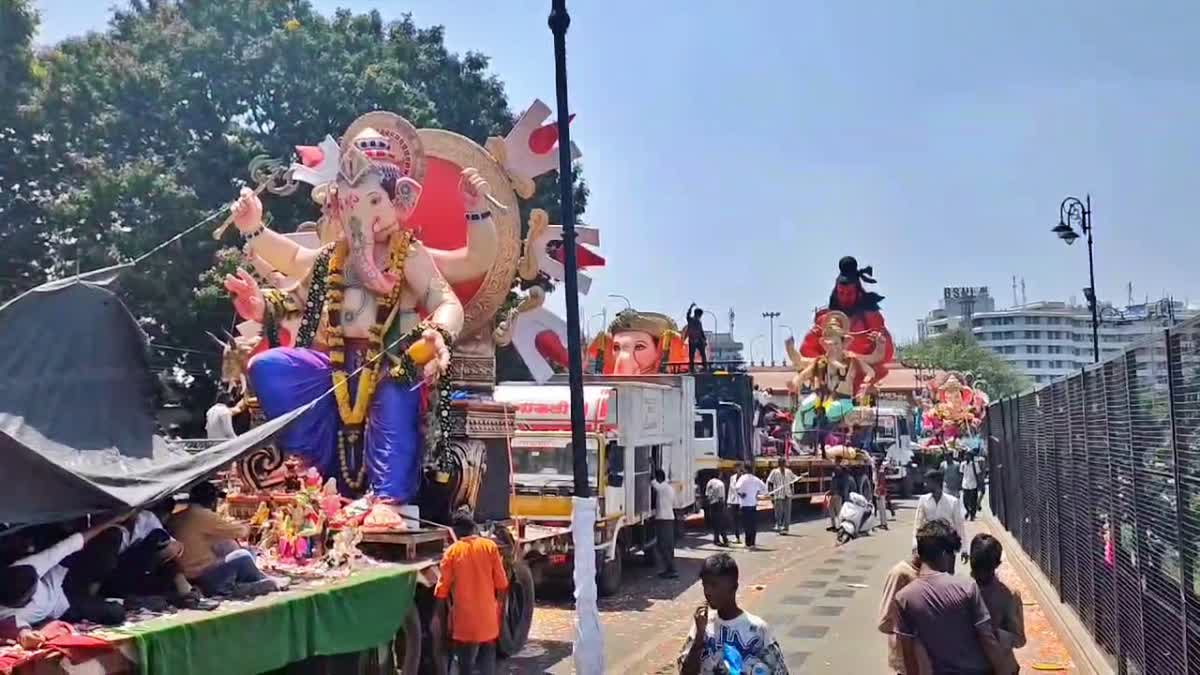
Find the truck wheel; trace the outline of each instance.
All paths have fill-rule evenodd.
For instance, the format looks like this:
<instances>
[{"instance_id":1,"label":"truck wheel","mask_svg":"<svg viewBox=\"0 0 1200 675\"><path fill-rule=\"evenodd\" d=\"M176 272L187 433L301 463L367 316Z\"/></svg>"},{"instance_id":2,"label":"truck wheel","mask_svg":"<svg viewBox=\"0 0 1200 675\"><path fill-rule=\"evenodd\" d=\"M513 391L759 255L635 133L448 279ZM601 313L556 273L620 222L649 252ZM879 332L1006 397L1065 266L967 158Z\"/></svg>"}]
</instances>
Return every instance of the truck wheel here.
<instances>
[{"instance_id":1,"label":"truck wheel","mask_svg":"<svg viewBox=\"0 0 1200 675\"><path fill-rule=\"evenodd\" d=\"M509 589L507 593L502 626L498 642L498 650L501 655L512 657L524 647L530 631L534 612L535 594L532 572L525 561L516 561L513 566Z\"/></svg>"},{"instance_id":2,"label":"truck wheel","mask_svg":"<svg viewBox=\"0 0 1200 675\"><path fill-rule=\"evenodd\" d=\"M410 610L393 644L393 657L401 675L415 675L419 672L422 654L423 632L419 609L414 605Z\"/></svg>"},{"instance_id":3,"label":"truck wheel","mask_svg":"<svg viewBox=\"0 0 1200 675\"><path fill-rule=\"evenodd\" d=\"M597 589L599 597L608 597L617 593L620 587L623 571L623 551L618 550L612 560L600 563L597 578Z\"/></svg>"}]
</instances>

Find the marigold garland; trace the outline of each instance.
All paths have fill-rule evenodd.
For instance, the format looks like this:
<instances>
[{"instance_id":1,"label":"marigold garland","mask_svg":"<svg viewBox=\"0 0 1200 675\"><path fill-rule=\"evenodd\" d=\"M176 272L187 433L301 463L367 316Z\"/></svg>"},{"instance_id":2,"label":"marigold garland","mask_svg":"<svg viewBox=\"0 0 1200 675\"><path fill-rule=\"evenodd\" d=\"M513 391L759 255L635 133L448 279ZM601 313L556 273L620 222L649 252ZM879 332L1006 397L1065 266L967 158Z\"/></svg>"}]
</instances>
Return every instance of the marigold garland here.
<instances>
[{"instance_id":1,"label":"marigold garland","mask_svg":"<svg viewBox=\"0 0 1200 675\"><path fill-rule=\"evenodd\" d=\"M343 242L337 246L329 262L328 288L326 292L325 307L328 320L327 343L333 373L334 393L341 420L345 426L360 426L365 423L370 403L382 369L383 327L393 308L399 301L403 288L403 271L413 237L412 230L405 230L392 238L389 260L386 270L398 279L391 292L377 304L376 321L368 331L368 344L365 355L360 364L361 370L353 403L351 403L348 382L350 375L346 371L344 328L341 323L341 310L345 291L344 266L349 246Z\"/></svg>"}]
</instances>

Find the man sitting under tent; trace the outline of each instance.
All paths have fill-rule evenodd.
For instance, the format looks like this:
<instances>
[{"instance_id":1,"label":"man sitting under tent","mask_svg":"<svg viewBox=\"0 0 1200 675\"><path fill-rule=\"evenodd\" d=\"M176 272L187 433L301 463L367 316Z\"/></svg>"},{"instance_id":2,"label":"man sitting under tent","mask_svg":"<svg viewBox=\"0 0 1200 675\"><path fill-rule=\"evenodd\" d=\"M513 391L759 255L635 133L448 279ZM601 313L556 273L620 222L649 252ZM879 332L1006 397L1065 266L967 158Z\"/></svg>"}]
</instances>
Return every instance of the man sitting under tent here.
<instances>
[{"instance_id":1,"label":"man sitting under tent","mask_svg":"<svg viewBox=\"0 0 1200 675\"><path fill-rule=\"evenodd\" d=\"M172 517L168 523L169 530L183 544L183 553L180 559L180 565L185 575L207 595L257 596L279 590L281 584L262 573L256 566L253 555L243 548L229 545L230 541L244 539L249 533L248 527L224 518L216 513L217 503L225 495L212 482L202 482L191 489L188 508Z\"/></svg>"},{"instance_id":2,"label":"man sitting under tent","mask_svg":"<svg viewBox=\"0 0 1200 675\"><path fill-rule=\"evenodd\" d=\"M93 570L88 567L86 559L78 555L86 545L102 534L106 536L121 536L114 525L128 516L122 516L70 536L47 549L21 559L6 568L0 576L0 636L16 638L22 646L31 649L37 648L45 640L33 627L49 620L86 621L106 625L119 625L125 621L125 611L121 604L95 598L100 583Z\"/></svg>"},{"instance_id":3,"label":"man sitting under tent","mask_svg":"<svg viewBox=\"0 0 1200 675\"><path fill-rule=\"evenodd\" d=\"M100 594L104 597L126 598L125 607L142 606L157 611L164 611L169 604L182 608L201 609L214 609L216 604L203 600L184 575L178 563L183 553L183 546L166 531L163 522L174 511L175 503L174 498L167 498L155 504L148 510L138 512L134 517L111 532L106 531L87 545L80 554L101 578Z\"/></svg>"}]
</instances>

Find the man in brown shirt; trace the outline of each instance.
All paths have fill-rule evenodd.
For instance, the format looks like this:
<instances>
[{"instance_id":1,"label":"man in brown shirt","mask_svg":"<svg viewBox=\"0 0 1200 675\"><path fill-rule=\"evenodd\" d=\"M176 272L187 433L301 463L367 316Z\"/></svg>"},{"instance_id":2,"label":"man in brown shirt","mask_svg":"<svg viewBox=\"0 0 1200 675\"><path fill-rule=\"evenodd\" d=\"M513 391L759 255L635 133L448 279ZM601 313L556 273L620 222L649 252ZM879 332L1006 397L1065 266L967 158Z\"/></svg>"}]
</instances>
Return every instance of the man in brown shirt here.
<instances>
[{"instance_id":1,"label":"man in brown shirt","mask_svg":"<svg viewBox=\"0 0 1200 675\"><path fill-rule=\"evenodd\" d=\"M996 670L1002 675L1011 675L1019 672L1019 665L1013 651L1026 645L1023 615L1023 603L1019 592L1008 587L995 574L1002 557L1002 547L999 541L987 534L979 534L971 541L970 552L971 572L991 616L993 628L1004 656L1004 667Z\"/></svg>"},{"instance_id":2,"label":"man in brown shirt","mask_svg":"<svg viewBox=\"0 0 1200 675\"><path fill-rule=\"evenodd\" d=\"M885 580L883 593L880 606L880 617L877 630L887 635L888 647L888 664L890 672L899 675L920 675L929 672L928 657L918 643L916 647L922 669L915 673L907 673L895 629L897 617L897 608L893 601L898 593L919 577L921 569L921 562L918 556L914 554L911 559L899 562L890 570Z\"/></svg>"},{"instance_id":3,"label":"man in brown shirt","mask_svg":"<svg viewBox=\"0 0 1200 675\"><path fill-rule=\"evenodd\" d=\"M893 601L896 614L895 633L899 640L906 674L922 673L917 647L918 643L928 653L933 675L988 675L1003 669L1003 656L991 624L991 619L980 592L973 582L955 577L947 573L961 544L955 531L942 521L931 521L922 526L917 535L917 547L923 573L899 592Z\"/></svg>"},{"instance_id":4,"label":"man in brown shirt","mask_svg":"<svg viewBox=\"0 0 1200 675\"><path fill-rule=\"evenodd\" d=\"M250 552L239 547L219 558L214 548L229 541L245 538L249 533L246 526L223 518L215 512L218 501L224 495L214 484L206 482L196 485L190 492L188 508L169 519L168 527L175 539L183 545L183 552L179 560L179 565L186 577L198 586L208 595L256 596L278 590L276 582L259 571Z\"/></svg>"}]
</instances>

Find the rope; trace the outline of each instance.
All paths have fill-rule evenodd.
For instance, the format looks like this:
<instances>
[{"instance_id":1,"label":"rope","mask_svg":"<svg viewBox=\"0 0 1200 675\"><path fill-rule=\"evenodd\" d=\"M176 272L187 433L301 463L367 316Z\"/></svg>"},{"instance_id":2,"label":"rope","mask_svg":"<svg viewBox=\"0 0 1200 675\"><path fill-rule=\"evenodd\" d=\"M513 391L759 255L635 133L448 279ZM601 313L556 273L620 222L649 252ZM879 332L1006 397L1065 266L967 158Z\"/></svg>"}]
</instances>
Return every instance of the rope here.
<instances>
[{"instance_id":1,"label":"rope","mask_svg":"<svg viewBox=\"0 0 1200 675\"><path fill-rule=\"evenodd\" d=\"M132 261L132 265L136 265L155 253L187 235L199 228L210 223L230 209L230 205L225 205L211 213L205 218L154 247L139 256Z\"/></svg>"}]
</instances>

